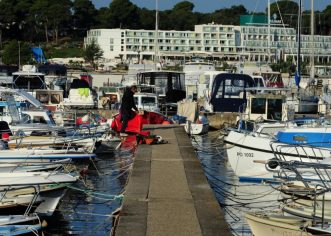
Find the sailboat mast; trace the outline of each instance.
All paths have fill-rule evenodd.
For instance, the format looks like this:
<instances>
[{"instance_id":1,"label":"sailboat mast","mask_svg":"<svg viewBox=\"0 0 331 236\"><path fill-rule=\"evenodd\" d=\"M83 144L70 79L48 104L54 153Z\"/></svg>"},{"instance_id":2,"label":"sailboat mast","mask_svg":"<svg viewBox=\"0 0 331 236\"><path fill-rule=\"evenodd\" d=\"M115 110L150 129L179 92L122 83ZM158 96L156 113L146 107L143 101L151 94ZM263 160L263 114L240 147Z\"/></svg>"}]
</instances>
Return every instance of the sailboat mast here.
<instances>
[{"instance_id":1,"label":"sailboat mast","mask_svg":"<svg viewBox=\"0 0 331 236\"><path fill-rule=\"evenodd\" d=\"M299 4L298 21L298 43L297 60L297 75L300 82L301 76L301 26L302 4L302 0L299 0Z\"/></svg>"},{"instance_id":2,"label":"sailboat mast","mask_svg":"<svg viewBox=\"0 0 331 236\"><path fill-rule=\"evenodd\" d=\"M270 10L271 12L270 7L270 0L268 0L268 38L267 42L268 52L268 59L267 61L269 64L270 60L270 42L271 40L270 35L271 37L270 32L270 20L271 14Z\"/></svg>"},{"instance_id":3,"label":"sailboat mast","mask_svg":"<svg viewBox=\"0 0 331 236\"><path fill-rule=\"evenodd\" d=\"M310 51L311 49L310 58L310 79L313 80L315 76L314 59L314 26L314 0L311 0L311 41L310 39L311 43Z\"/></svg>"},{"instance_id":4,"label":"sailboat mast","mask_svg":"<svg viewBox=\"0 0 331 236\"><path fill-rule=\"evenodd\" d=\"M156 5L155 22L155 34L154 51L154 60L155 66L158 60L158 17L159 19L158 14L159 14L158 9L158 0L156 0Z\"/></svg>"}]
</instances>

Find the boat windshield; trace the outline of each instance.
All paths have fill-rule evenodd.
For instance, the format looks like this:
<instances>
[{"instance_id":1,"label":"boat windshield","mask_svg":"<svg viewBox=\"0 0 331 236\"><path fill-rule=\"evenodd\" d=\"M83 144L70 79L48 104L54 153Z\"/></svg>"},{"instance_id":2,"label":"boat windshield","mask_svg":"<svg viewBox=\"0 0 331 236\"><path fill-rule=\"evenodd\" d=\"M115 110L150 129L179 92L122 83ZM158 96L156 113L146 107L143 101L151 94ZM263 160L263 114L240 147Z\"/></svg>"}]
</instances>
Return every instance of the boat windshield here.
<instances>
[{"instance_id":1,"label":"boat windshield","mask_svg":"<svg viewBox=\"0 0 331 236\"><path fill-rule=\"evenodd\" d=\"M155 105L156 103L156 98L154 97L142 97L141 100L142 105Z\"/></svg>"}]
</instances>

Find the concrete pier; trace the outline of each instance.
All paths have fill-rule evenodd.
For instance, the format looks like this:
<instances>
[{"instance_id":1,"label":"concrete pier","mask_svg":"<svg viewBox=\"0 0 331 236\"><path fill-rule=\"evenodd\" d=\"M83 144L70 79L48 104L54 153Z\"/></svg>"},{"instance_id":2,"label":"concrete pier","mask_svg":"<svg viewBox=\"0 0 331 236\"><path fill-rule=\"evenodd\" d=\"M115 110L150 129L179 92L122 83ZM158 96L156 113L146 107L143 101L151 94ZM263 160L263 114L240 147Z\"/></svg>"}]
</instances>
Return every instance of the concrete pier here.
<instances>
[{"instance_id":1,"label":"concrete pier","mask_svg":"<svg viewBox=\"0 0 331 236\"><path fill-rule=\"evenodd\" d=\"M185 132L183 127L173 126L148 126L147 128L154 134L159 135L169 142L168 144L144 145L139 145L134 163L134 167L127 186L122 209L120 213L118 224L115 231L115 236L126 236L130 235L141 236L171 236L175 235L186 236L198 236L203 235L208 236L223 235L221 236L231 235L219 205L208 183L190 140Z\"/></svg>"}]
</instances>

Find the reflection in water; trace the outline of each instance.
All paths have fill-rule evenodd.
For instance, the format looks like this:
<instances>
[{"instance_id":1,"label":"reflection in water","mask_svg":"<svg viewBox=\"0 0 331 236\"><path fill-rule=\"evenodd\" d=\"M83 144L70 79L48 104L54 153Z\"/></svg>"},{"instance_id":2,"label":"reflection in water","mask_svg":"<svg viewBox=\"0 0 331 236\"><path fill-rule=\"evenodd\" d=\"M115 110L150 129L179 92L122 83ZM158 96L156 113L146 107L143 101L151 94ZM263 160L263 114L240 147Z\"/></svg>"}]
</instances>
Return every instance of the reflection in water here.
<instances>
[{"instance_id":1,"label":"reflection in water","mask_svg":"<svg viewBox=\"0 0 331 236\"><path fill-rule=\"evenodd\" d=\"M277 199L280 197L279 192L267 184L257 183L241 183L238 179L227 162L226 151L222 144L222 140L218 138L219 132L210 132L209 135L192 137L192 143L197 150L197 155L200 160L206 176L214 192L217 199L225 214L226 221L227 221L231 230L234 235L251 235L250 229L244 219L245 212L262 210L267 211L277 210L278 206Z\"/></svg>"},{"instance_id":2,"label":"reflection in water","mask_svg":"<svg viewBox=\"0 0 331 236\"><path fill-rule=\"evenodd\" d=\"M95 165L91 164L84 183L81 182L75 185L75 189L68 189L67 193L60 203L58 209L52 217L47 219L48 225L43 235L80 235L109 236L112 227L113 219L111 215L121 204L121 200L112 198L115 195L120 195L123 191L126 184L130 168L133 160L131 151L119 152L99 155Z\"/></svg>"}]
</instances>

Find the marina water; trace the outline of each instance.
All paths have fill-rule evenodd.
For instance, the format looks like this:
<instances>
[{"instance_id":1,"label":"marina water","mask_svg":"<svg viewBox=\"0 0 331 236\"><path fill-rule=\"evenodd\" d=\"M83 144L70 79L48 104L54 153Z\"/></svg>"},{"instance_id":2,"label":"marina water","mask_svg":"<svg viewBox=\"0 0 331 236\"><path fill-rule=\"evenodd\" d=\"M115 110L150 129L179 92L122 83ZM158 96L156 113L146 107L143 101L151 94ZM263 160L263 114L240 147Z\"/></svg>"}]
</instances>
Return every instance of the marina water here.
<instances>
[{"instance_id":1,"label":"marina water","mask_svg":"<svg viewBox=\"0 0 331 236\"><path fill-rule=\"evenodd\" d=\"M83 235L108 236L111 232L114 219L112 213L121 206L121 194L124 190L129 176L130 168L133 162L133 150L123 150L103 154L99 154L97 159L94 164L90 164L86 177L74 188L70 188L61 202L57 210L51 218L47 220L49 226L44 230L44 235ZM268 184L258 183L248 183L240 182L233 172L230 166L227 164L226 151L223 146L222 141L219 137L219 132L211 132L207 135L199 136L192 136L192 144L196 149L197 155L205 172L206 176L225 215L226 220L231 230L233 235L251 235L250 230L244 218L244 213L250 211L277 211L278 205L279 192Z\"/></svg>"},{"instance_id":2,"label":"marina water","mask_svg":"<svg viewBox=\"0 0 331 236\"><path fill-rule=\"evenodd\" d=\"M222 138L219 134L219 132L209 132L209 135L199 136L192 136L192 144L196 149L197 155L200 160L206 176L225 215L225 218L233 235L252 235L248 225L244 218L245 212L258 211L262 211L266 213L269 211L278 211L279 204L276 200L280 198L279 193L275 188L278 186L271 186L268 184L261 183L239 182L237 175L236 177L227 161L226 151L223 145Z\"/></svg>"},{"instance_id":3,"label":"marina water","mask_svg":"<svg viewBox=\"0 0 331 236\"><path fill-rule=\"evenodd\" d=\"M114 218L113 219L112 213L121 206L121 195L126 184L131 166L133 162L132 150L124 150L120 151L102 154L98 154L97 160L93 163L89 163L89 169L84 179L77 185L73 188L69 188L65 196L59 205L58 209L51 218L47 220L48 226L45 230L44 235L82 235L109 236L111 231Z\"/></svg>"}]
</instances>

